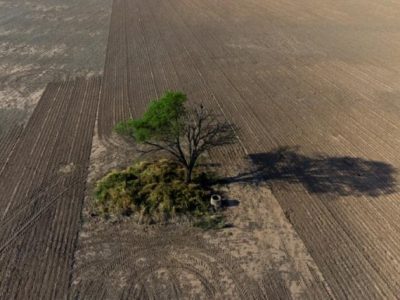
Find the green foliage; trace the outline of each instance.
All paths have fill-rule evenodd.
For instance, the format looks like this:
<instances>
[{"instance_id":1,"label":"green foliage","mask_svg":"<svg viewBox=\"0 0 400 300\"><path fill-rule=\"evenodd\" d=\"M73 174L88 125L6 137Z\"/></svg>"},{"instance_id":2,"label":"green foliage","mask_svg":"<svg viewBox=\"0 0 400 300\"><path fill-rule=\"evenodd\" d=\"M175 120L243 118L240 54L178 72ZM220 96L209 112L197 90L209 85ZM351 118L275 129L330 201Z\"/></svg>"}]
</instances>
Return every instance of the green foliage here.
<instances>
[{"instance_id":1,"label":"green foliage","mask_svg":"<svg viewBox=\"0 0 400 300\"><path fill-rule=\"evenodd\" d=\"M97 182L95 192L96 200L96 206L100 213L104 215L123 215L138 214L154 221L158 221L178 215L185 215L197 217L202 217L208 215L210 211L209 197L210 191L204 183L206 175L201 173L195 174L193 183L188 184L184 182L185 170L181 165L173 161L163 159L155 162L143 162L137 163L121 171L113 171Z\"/></svg>"},{"instance_id":2,"label":"green foliage","mask_svg":"<svg viewBox=\"0 0 400 300\"><path fill-rule=\"evenodd\" d=\"M141 143L178 135L183 125L183 119L186 113L184 105L187 98L186 95L180 92L174 92L168 91L160 99L152 101L142 118L129 120L120 122L115 126L115 131L119 134L133 137L137 142Z\"/></svg>"}]
</instances>

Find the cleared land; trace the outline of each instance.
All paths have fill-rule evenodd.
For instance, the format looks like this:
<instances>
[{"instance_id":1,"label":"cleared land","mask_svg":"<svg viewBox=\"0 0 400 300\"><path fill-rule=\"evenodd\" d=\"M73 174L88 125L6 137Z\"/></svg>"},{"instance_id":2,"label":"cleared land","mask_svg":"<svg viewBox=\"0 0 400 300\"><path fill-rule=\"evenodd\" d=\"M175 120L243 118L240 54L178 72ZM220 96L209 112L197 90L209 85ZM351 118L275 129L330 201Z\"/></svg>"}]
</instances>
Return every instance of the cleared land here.
<instances>
[{"instance_id":1,"label":"cleared land","mask_svg":"<svg viewBox=\"0 0 400 300\"><path fill-rule=\"evenodd\" d=\"M30 298L45 299L58 299L67 295L71 266L78 232L88 166L100 90L100 79L91 79L49 84L27 125L26 129L21 135L6 163L1 169L0 186L1 201L0 232L1 245L0 250L0 294L9 299L25 299Z\"/></svg>"},{"instance_id":2,"label":"cleared land","mask_svg":"<svg viewBox=\"0 0 400 300\"><path fill-rule=\"evenodd\" d=\"M397 188L399 159L398 151L400 144L399 115L400 105L397 99L399 92L399 32L396 28L399 24L395 16L400 7L393 2L381 4L371 1L334 1L278 1L151 1L115 1L105 68L104 92L101 102L99 126L101 136L107 136L115 121L140 114L145 109L145 100L159 96L166 89L182 89L192 98L221 109L226 116L241 126L241 140L259 175L272 184L273 193L290 219L336 296L340 298L394 298L398 295L400 267L397 257L399 253L397 216L400 209ZM224 160L228 164L237 158L233 151ZM270 162L279 162L280 168L271 170ZM115 97L107 96L107 89L115 91ZM277 147L287 147L285 151L277 151ZM261 180L257 177L243 180Z\"/></svg>"},{"instance_id":3,"label":"cleared land","mask_svg":"<svg viewBox=\"0 0 400 300\"><path fill-rule=\"evenodd\" d=\"M83 216L84 220L78 243L72 279L71 297L81 299L141 299L146 298L181 299L211 298L232 299L276 299L280 297L297 299L314 297L325 299L333 297L330 290L314 261L310 256L303 243L286 218L281 208L268 187L264 184L255 187L247 183L233 182L224 190L227 208L225 212L227 222L234 225L224 230L207 232L182 224L170 224L166 226L153 226L140 225L128 220L124 222L104 221L91 215L93 196L88 192L84 205ZM95 180L111 169L125 166L138 156L133 147L129 147L124 141L113 135L109 136L106 141L95 134L92 148L91 163L88 179L88 191L92 191ZM231 163L229 167L220 169L233 177L236 173ZM226 155L231 148L212 155L215 159L220 154ZM236 151L244 153L238 146Z\"/></svg>"},{"instance_id":4,"label":"cleared land","mask_svg":"<svg viewBox=\"0 0 400 300\"><path fill-rule=\"evenodd\" d=\"M17 0L13 1L0 1L0 128L0 139L17 124L24 125L32 113L46 86L49 82L66 80L78 77L88 77L101 75L103 69L111 6L111 0L84 0L61 1L40 0L34 1Z\"/></svg>"},{"instance_id":5,"label":"cleared land","mask_svg":"<svg viewBox=\"0 0 400 300\"><path fill-rule=\"evenodd\" d=\"M0 294L8 298L59 298L69 292L69 297L101 299L166 297L238 298L397 299L400 289L399 200L400 134L400 55L399 4L392 1L381 3L370 0L341 1L315 0L290 1L254 0L237 1L185 0L114 0L102 79L81 79L49 84L25 129L16 124L1 137L0 154ZM141 115L150 99L160 96L167 89L184 90L193 101L201 101L240 126L240 144L211 154L211 160L221 161L230 184L226 191L232 201L238 198L239 206L228 208L227 216L235 228L208 233L173 225L167 228L141 227L131 223L106 224L90 216L90 186L108 167L126 163L134 154L132 148L117 152L124 144L110 132L118 120ZM1 121L5 124L22 115L11 109ZM83 226L77 239L83 202ZM7 84L2 101L10 98ZM85 178L89 174L85 203ZM76 37L76 43L82 42L87 36ZM14 19L18 20L18 5L14 10ZM1 6L13 7L9 2L0 2ZM19 82L11 77L1 82ZM2 25L9 20L1 14Z\"/></svg>"}]
</instances>

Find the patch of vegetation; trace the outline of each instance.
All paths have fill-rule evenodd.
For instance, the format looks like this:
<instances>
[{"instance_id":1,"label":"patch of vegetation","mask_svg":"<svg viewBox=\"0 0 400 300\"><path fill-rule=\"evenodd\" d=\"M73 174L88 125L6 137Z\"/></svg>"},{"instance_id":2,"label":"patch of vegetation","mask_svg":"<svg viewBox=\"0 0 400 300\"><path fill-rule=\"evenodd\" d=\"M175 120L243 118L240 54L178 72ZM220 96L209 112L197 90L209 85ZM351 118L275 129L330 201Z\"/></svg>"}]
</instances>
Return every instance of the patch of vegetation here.
<instances>
[{"instance_id":1,"label":"patch of vegetation","mask_svg":"<svg viewBox=\"0 0 400 300\"><path fill-rule=\"evenodd\" d=\"M214 213L209 200L211 192L212 178L209 173L200 172L198 165L203 155L212 149L237 142L236 132L238 128L223 117L208 109L201 104L186 106L187 96L181 92L167 91L161 98L151 101L142 117L119 122L114 129L119 134L128 138L138 146L139 151L147 154L160 151L173 160L162 160L152 163L146 162L138 163L122 171L116 171L112 172L98 182L96 188L96 205L100 213L106 216L115 215L139 215L142 221L163 221L176 216L187 216L198 221L196 225L203 228L216 228L223 225L218 217L211 217Z\"/></svg>"},{"instance_id":2,"label":"patch of vegetation","mask_svg":"<svg viewBox=\"0 0 400 300\"><path fill-rule=\"evenodd\" d=\"M163 159L155 162L139 162L121 171L113 171L97 182L95 190L96 204L99 213L104 216L137 215L145 222L163 222L173 217L179 216L183 216L193 217L197 219L206 217L211 215L212 211L209 200L211 192L212 177L196 169L193 175L193 179L190 184L185 182L185 168L177 162L169 160Z\"/></svg>"}]
</instances>

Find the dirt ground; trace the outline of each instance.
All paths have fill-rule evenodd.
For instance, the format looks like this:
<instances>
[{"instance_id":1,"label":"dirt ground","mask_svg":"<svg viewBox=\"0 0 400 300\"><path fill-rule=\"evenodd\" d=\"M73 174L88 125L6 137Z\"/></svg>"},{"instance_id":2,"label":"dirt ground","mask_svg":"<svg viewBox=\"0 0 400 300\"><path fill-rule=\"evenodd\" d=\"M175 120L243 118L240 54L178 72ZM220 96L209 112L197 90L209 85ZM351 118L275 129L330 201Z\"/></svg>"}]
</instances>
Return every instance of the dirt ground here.
<instances>
[{"instance_id":1,"label":"dirt ground","mask_svg":"<svg viewBox=\"0 0 400 300\"><path fill-rule=\"evenodd\" d=\"M295 299L314 298L327 299L333 296L321 273L266 184L254 185L250 183L234 183L222 186L220 190L225 196L226 207L224 213L229 228L221 230L202 231L188 224L174 223L167 225L140 225L130 218L120 220L104 221L101 217L93 216L93 188L95 182L111 169L122 168L140 157L133 146L113 134L105 144L96 133L93 142L87 192L83 213L83 226L80 231L72 282L72 298L87 299L128 299L132 298L183 299L203 299L207 298L228 299L276 299L280 297ZM244 165L239 169L227 168L225 176L237 174L237 170L243 170Z\"/></svg>"},{"instance_id":2,"label":"dirt ground","mask_svg":"<svg viewBox=\"0 0 400 300\"><path fill-rule=\"evenodd\" d=\"M292 223L336 298L396 298L399 290L400 268L396 258L399 248L395 237L399 229L396 220L399 209L398 198L400 129L399 124L399 78L400 58L398 50L399 21L395 16L400 8L395 2L378 3L366 0L352 1L263 1L253 0L237 2L228 0L216 2L204 0L178 1L114 1L104 75L104 88L99 109L99 136L106 141L116 121L141 114L149 100L157 97L167 89L184 90L192 101L201 101L208 106L220 110L223 115L241 127L240 140L246 154L230 151L220 158L225 166L244 158L252 163L256 174L248 173L234 179L238 182L269 183L274 196Z\"/></svg>"},{"instance_id":3,"label":"dirt ground","mask_svg":"<svg viewBox=\"0 0 400 300\"><path fill-rule=\"evenodd\" d=\"M21 0L11 1L0 1L0 137L17 124L25 124L40 98L46 86L50 82L71 79L77 77L88 77L100 75L103 71L105 50L107 40L112 0L95 0L83 1L79 0L67 1L50 1L46 0L32 1L25 1Z\"/></svg>"},{"instance_id":4,"label":"dirt ground","mask_svg":"<svg viewBox=\"0 0 400 300\"><path fill-rule=\"evenodd\" d=\"M7 298L47 298L64 293L73 298L206 298L397 299L400 291L399 197L400 101L400 38L399 3L391 1L356 0L352 1L194 0L122 0L58 1L56 5L47 1L31 2L0 0L0 227L0 264L6 266L0 273L0 289ZM239 205L227 207L225 213L233 226L219 231L204 232L179 225L159 226L139 226L131 221L107 224L89 216L91 183L110 168L121 167L135 157L135 151L113 135L112 128L117 121L142 114L150 100L159 96L168 89L185 91L191 101L200 101L240 126L239 144L210 154L210 160L219 162L230 183L225 189L229 200ZM58 202L53 199L60 189L72 185L67 176L89 175L88 185L84 180ZM55 173L64 183L53 190L50 184Z\"/></svg>"},{"instance_id":5,"label":"dirt ground","mask_svg":"<svg viewBox=\"0 0 400 300\"><path fill-rule=\"evenodd\" d=\"M85 191L93 133L97 112L101 82L98 77L89 80L83 79L57 83L50 83L37 105L24 130L20 133L17 141L8 153L4 150L0 154L0 212L0 296L6 299L64 299L69 290L69 281L81 220L82 202Z\"/></svg>"}]
</instances>

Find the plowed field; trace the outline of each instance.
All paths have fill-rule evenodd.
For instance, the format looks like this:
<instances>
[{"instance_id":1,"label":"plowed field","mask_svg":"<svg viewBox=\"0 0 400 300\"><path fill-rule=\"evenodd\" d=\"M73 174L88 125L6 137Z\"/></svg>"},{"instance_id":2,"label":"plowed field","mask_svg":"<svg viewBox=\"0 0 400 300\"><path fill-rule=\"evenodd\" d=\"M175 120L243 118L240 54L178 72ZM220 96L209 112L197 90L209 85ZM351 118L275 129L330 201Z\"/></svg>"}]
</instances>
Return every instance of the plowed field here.
<instances>
[{"instance_id":1,"label":"plowed field","mask_svg":"<svg viewBox=\"0 0 400 300\"><path fill-rule=\"evenodd\" d=\"M399 194L400 140L400 41L400 4L394 1L357 0L353 1L193 0L114 0L102 76L80 79L49 83L26 126L20 122L28 116L15 105L3 106L0 123L9 126L0 135L0 295L7 299L19 298L56 299L65 297L88 299L168 298L275 299L398 299L400 294ZM229 183L225 191L234 206L227 208L226 214L233 227L214 232L204 232L177 224L165 227L136 225L128 221L115 224L100 221L90 215L91 191L94 181L112 167L122 166L136 155L111 132L116 121L141 115L151 99L158 97L167 89L184 91L192 102L204 102L240 127L238 144L210 153L210 160L220 162ZM20 82L7 74L1 100L15 102L13 84ZM0 1L0 5L13 13L11 20L0 14L7 36L18 15L12 5ZM56 8L49 18L58 24ZM104 49L99 47L93 59L98 58Z\"/></svg>"},{"instance_id":2,"label":"plowed field","mask_svg":"<svg viewBox=\"0 0 400 300\"><path fill-rule=\"evenodd\" d=\"M91 79L49 84L27 125L23 133L15 131L19 137L10 154L6 151L1 161L7 160L2 167L0 181L1 206L0 227L0 269L0 295L6 299L51 299L63 298L67 293L71 265L78 232L91 146L100 90L100 79Z\"/></svg>"},{"instance_id":3,"label":"plowed field","mask_svg":"<svg viewBox=\"0 0 400 300\"><path fill-rule=\"evenodd\" d=\"M400 33L395 15L400 11L400 6L393 2L381 3L370 1L337 2L319 1L179 1L120 1L114 2L105 70L105 90L117 90L114 98L103 94L99 122L100 136L106 136L116 121L141 114L145 107L144 101L158 96L166 89L182 89L193 99L220 109L226 117L239 125L241 141L255 170L234 179L244 181L268 181L272 186L273 193L290 219L336 296L340 298L396 298L399 293L400 265L396 257L399 253L397 216L400 209L397 184L398 178L400 135L399 121L400 103L397 99L400 86L399 75L400 57L398 51ZM230 151L224 157L227 164L237 160L238 153Z\"/></svg>"}]
</instances>

